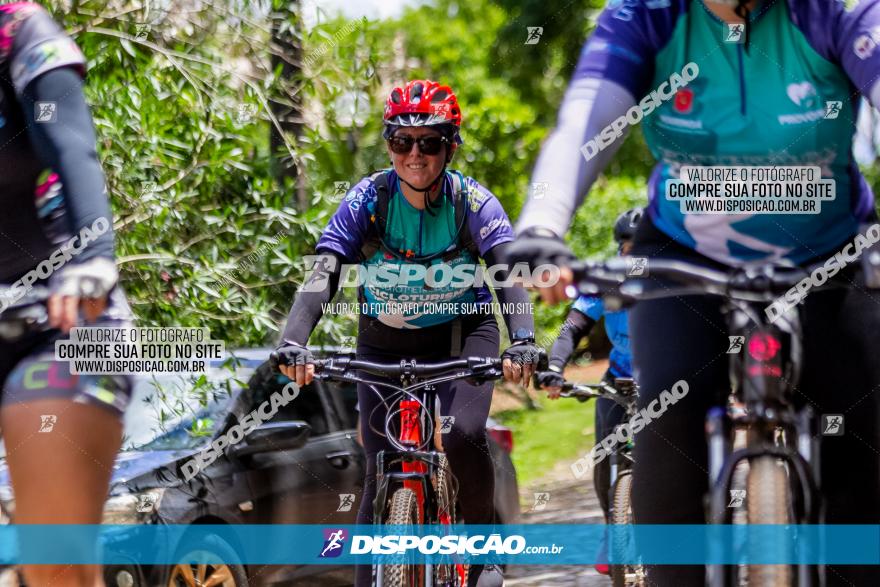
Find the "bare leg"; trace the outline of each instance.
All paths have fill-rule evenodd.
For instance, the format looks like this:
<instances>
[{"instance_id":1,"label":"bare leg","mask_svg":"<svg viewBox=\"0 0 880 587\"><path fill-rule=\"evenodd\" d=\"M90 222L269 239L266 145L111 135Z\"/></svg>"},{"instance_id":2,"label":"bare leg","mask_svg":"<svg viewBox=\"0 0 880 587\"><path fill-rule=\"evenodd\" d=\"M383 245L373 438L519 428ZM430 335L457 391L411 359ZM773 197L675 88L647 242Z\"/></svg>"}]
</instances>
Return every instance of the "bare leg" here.
<instances>
[{"instance_id":1,"label":"bare leg","mask_svg":"<svg viewBox=\"0 0 880 587\"><path fill-rule=\"evenodd\" d=\"M114 460L121 444L122 426L118 416L97 406L75 403L65 399L47 399L5 406L0 412L0 420L6 445L8 462L16 501L14 520L16 524L100 524ZM23 569L27 585L50 585L54 587L104 587L99 565L24 565ZM54 415L58 418L50 432L40 432L41 415Z\"/></svg>"}]
</instances>

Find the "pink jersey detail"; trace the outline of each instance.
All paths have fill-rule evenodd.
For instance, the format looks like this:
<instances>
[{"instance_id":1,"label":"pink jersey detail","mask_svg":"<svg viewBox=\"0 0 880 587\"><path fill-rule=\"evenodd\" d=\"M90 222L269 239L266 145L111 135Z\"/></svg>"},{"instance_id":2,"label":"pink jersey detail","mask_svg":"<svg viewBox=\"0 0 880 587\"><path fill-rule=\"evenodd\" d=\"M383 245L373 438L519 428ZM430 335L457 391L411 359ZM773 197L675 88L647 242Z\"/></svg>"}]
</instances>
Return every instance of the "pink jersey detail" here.
<instances>
[{"instance_id":1,"label":"pink jersey detail","mask_svg":"<svg viewBox=\"0 0 880 587\"><path fill-rule=\"evenodd\" d=\"M13 16L0 26L0 61L6 59L11 51L17 29L26 17L40 10L39 6L30 2L19 2L0 6L0 13L5 13Z\"/></svg>"},{"instance_id":2,"label":"pink jersey detail","mask_svg":"<svg viewBox=\"0 0 880 587\"><path fill-rule=\"evenodd\" d=\"M38 185L35 192L37 197L41 197L53 187L60 179L58 173L51 173L46 180L42 183Z\"/></svg>"}]
</instances>

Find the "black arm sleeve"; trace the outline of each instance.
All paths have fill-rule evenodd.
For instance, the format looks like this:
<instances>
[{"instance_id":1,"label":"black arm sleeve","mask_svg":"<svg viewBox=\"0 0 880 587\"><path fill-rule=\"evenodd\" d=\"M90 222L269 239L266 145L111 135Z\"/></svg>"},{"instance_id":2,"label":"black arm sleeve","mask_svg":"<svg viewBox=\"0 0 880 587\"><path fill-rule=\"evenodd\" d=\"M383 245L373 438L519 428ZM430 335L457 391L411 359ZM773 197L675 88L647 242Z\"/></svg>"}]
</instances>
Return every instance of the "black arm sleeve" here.
<instances>
[{"instance_id":1,"label":"black arm sleeve","mask_svg":"<svg viewBox=\"0 0 880 587\"><path fill-rule=\"evenodd\" d=\"M26 113L35 113L36 102L54 102L57 119L53 122L36 123L33 115L27 117L29 138L35 151L45 165L57 173L61 180L67 217L71 234L76 237L82 228L89 227L100 217L106 218L112 228L94 240L70 262L79 263L95 257L113 258L114 240L110 207L104 184L104 176L97 157L95 135L89 110L84 98L82 79L73 67L61 67L46 72L29 83L20 98Z\"/></svg>"},{"instance_id":2,"label":"black arm sleeve","mask_svg":"<svg viewBox=\"0 0 880 587\"><path fill-rule=\"evenodd\" d=\"M576 347L584 336L588 335L596 321L595 321L578 310L572 309L569 313L561 330L560 334L553 344L550 354L549 362L551 366L557 367L560 371L564 368Z\"/></svg>"},{"instance_id":3,"label":"black arm sleeve","mask_svg":"<svg viewBox=\"0 0 880 587\"><path fill-rule=\"evenodd\" d=\"M299 344L305 346L313 330L323 314L323 305L333 299L337 291L343 262L347 262L336 254L324 251L320 253L321 257L312 269L312 274L296 297L288 316L287 322L282 335L282 340Z\"/></svg>"},{"instance_id":4,"label":"black arm sleeve","mask_svg":"<svg viewBox=\"0 0 880 587\"><path fill-rule=\"evenodd\" d=\"M530 331L534 331L534 321L528 292L519 284L509 287L495 287L494 290L501 305L517 310L512 313L503 315L508 332L511 336L517 329L524 328ZM505 251L510 243L502 243L487 251L483 257L490 266L499 263L499 259L505 259ZM509 272L505 271L497 274L500 281L506 280Z\"/></svg>"}]
</instances>

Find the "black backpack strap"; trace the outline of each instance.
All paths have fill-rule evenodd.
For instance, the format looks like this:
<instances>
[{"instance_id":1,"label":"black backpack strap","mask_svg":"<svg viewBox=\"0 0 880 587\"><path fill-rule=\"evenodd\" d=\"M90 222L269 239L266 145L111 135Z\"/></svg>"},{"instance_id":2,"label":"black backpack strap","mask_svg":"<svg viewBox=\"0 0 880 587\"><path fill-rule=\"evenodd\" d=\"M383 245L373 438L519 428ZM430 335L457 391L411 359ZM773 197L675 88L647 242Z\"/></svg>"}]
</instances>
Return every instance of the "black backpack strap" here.
<instances>
[{"instance_id":1,"label":"black backpack strap","mask_svg":"<svg viewBox=\"0 0 880 587\"><path fill-rule=\"evenodd\" d=\"M380 247L380 235L384 235L385 233L390 197L389 192L389 170L381 170L375 172L370 176L377 194L374 211L370 218L371 228L366 239L361 248L361 254L364 260L370 259Z\"/></svg>"},{"instance_id":2,"label":"black backpack strap","mask_svg":"<svg viewBox=\"0 0 880 587\"><path fill-rule=\"evenodd\" d=\"M371 217L371 230L361 249L363 260L369 259L383 246L381 241L385 234L390 200L390 191L389 180L390 170L382 170L374 173L370 176L377 194L374 211ZM458 229L456 250L467 249L475 259L479 258L479 252L469 228L467 219L469 212L468 192L466 179L461 173L455 170L449 170L451 177L455 219L455 224ZM455 250L447 255L454 256Z\"/></svg>"},{"instance_id":3,"label":"black backpack strap","mask_svg":"<svg viewBox=\"0 0 880 587\"><path fill-rule=\"evenodd\" d=\"M456 227L460 227L458 234L458 249L463 249L467 250L471 253L475 260L479 258L479 253L470 230L467 219L469 212L468 192L466 179L458 170L450 170L452 181L452 188L454 200L455 218L455 223Z\"/></svg>"}]
</instances>

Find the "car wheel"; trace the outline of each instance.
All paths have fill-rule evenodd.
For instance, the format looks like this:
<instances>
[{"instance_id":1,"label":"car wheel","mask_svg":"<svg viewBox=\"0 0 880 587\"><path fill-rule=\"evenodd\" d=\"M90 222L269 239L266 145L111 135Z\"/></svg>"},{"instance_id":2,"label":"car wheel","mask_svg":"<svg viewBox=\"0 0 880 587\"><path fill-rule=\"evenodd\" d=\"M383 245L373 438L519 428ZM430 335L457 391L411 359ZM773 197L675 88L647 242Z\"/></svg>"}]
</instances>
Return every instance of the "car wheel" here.
<instances>
[{"instance_id":1,"label":"car wheel","mask_svg":"<svg viewBox=\"0 0 880 587\"><path fill-rule=\"evenodd\" d=\"M204 541L179 549L182 554L174 559L180 561L171 567L167 587L248 587L248 578L244 567L239 561L239 557L233 548L224 540L218 536L208 536Z\"/></svg>"}]
</instances>

